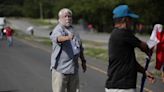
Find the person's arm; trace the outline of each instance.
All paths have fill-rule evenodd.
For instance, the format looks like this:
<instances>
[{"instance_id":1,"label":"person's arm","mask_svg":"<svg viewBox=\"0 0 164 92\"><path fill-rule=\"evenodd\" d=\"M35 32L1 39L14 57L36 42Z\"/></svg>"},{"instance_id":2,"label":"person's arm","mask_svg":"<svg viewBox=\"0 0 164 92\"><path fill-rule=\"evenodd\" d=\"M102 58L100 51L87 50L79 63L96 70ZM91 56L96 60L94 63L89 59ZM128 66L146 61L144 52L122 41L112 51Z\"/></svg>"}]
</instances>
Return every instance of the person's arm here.
<instances>
[{"instance_id":1,"label":"person's arm","mask_svg":"<svg viewBox=\"0 0 164 92\"><path fill-rule=\"evenodd\" d=\"M150 72L146 70L136 61L137 65L137 71L141 73L145 76L146 76L150 83L154 83L155 81L154 75Z\"/></svg>"},{"instance_id":2,"label":"person's arm","mask_svg":"<svg viewBox=\"0 0 164 92\"><path fill-rule=\"evenodd\" d=\"M85 71L86 73L87 68L86 64L86 60L84 56L82 45L80 47L80 53L81 65L84 73Z\"/></svg>"},{"instance_id":3,"label":"person's arm","mask_svg":"<svg viewBox=\"0 0 164 92\"><path fill-rule=\"evenodd\" d=\"M145 70L136 60L137 67L137 71L143 74L145 74Z\"/></svg>"},{"instance_id":4,"label":"person's arm","mask_svg":"<svg viewBox=\"0 0 164 92\"><path fill-rule=\"evenodd\" d=\"M64 35L62 34L63 30L64 29L60 27L56 27L52 32L50 36L50 40L51 38L52 42L61 43L66 41L71 40L73 39L73 35Z\"/></svg>"},{"instance_id":5,"label":"person's arm","mask_svg":"<svg viewBox=\"0 0 164 92\"><path fill-rule=\"evenodd\" d=\"M62 35L57 37L57 41L61 43L62 42L66 41L71 40L73 39L73 35L63 36Z\"/></svg>"},{"instance_id":6,"label":"person's arm","mask_svg":"<svg viewBox=\"0 0 164 92\"><path fill-rule=\"evenodd\" d=\"M133 46L134 48L137 47L142 51L145 52L148 56L152 56L150 54L150 50L146 42L142 41L139 39L133 34L129 32L129 34L128 32L125 36L125 41L129 44Z\"/></svg>"},{"instance_id":7,"label":"person's arm","mask_svg":"<svg viewBox=\"0 0 164 92\"><path fill-rule=\"evenodd\" d=\"M140 46L139 45L140 50L144 52L150 57L152 53L151 52L151 51L146 43L146 42L141 41Z\"/></svg>"}]
</instances>

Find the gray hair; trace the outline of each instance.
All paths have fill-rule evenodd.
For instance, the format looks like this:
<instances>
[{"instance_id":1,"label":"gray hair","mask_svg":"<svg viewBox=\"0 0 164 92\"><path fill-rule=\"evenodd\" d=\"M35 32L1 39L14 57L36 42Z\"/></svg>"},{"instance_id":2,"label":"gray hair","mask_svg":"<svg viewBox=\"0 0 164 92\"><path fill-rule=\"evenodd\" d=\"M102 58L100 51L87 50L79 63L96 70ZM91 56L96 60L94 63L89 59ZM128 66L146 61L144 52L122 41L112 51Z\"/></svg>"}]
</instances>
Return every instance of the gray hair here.
<instances>
[{"instance_id":1,"label":"gray hair","mask_svg":"<svg viewBox=\"0 0 164 92\"><path fill-rule=\"evenodd\" d=\"M62 16L64 13L70 13L72 16L72 11L71 10L67 8L64 8L60 10L58 14L58 17Z\"/></svg>"}]
</instances>

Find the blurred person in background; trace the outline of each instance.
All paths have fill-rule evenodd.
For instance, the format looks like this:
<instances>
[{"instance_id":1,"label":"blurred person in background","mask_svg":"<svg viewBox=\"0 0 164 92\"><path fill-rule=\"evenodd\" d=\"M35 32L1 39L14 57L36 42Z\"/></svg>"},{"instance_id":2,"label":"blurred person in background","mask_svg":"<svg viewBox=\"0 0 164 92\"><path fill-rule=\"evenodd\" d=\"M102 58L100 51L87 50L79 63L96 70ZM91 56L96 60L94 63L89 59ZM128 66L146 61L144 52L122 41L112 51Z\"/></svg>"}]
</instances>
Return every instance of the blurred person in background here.
<instances>
[{"instance_id":1,"label":"blurred person in background","mask_svg":"<svg viewBox=\"0 0 164 92\"><path fill-rule=\"evenodd\" d=\"M151 35L150 38L151 41L155 41L154 42L156 45L153 46L152 51L156 46L156 61L155 70L156 68L159 72L161 69L161 77L163 84L164 82L164 34L163 25L161 24L155 24Z\"/></svg>"},{"instance_id":2,"label":"blurred person in background","mask_svg":"<svg viewBox=\"0 0 164 92\"><path fill-rule=\"evenodd\" d=\"M33 26L29 26L26 31L32 36L34 35L34 27Z\"/></svg>"},{"instance_id":3,"label":"blurred person in background","mask_svg":"<svg viewBox=\"0 0 164 92\"><path fill-rule=\"evenodd\" d=\"M1 30L0 32L0 40L2 40L3 36L3 34Z\"/></svg>"},{"instance_id":4,"label":"blurred person in background","mask_svg":"<svg viewBox=\"0 0 164 92\"><path fill-rule=\"evenodd\" d=\"M8 26L4 28L5 34L6 32L7 43L8 47L14 46L13 45L13 37L12 37L14 32L12 28Z\"/></svg>"}]
</instances>

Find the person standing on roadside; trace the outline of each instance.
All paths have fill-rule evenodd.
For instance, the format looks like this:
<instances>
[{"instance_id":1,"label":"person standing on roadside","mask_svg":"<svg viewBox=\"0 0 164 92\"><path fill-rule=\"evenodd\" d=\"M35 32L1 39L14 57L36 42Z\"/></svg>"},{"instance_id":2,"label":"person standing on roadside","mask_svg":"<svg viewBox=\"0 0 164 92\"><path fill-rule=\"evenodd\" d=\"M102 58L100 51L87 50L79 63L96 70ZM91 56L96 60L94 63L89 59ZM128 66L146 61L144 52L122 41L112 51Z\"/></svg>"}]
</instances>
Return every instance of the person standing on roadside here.
<instances>
[{"instance_id":1,"label":"person standing on roadside","mask_svg":"<svg viewBox=\"0 0 164 92\"><path fill-rule=\"evenodd\" d=\"M8 47L14 46L13 45L13 38L12 37L14 32L12 28L8 26L4 28L4 30L6 33L7 43Z\"/></svg>"},{"instance_id":2,"label":"person standing on roadside","mask_svg":"<svg viewBox=\"0 0 164 92\"><path fill-rule=\"evenodd\" d=\"M164 82L164 32L163 25L161 24L155 24L151 35L150 38L151 41L155 41L153 42L157 44L153 46L152 49L153 50L156 46L156 62L155 69L156 69L161 72L161 77L163 84Z\"/></svg>"},{"instance_id":3,"label":"person standing on roadside","mask_svg":"<svg viewBox=\"0 0 164 92\"><path fill-rule=\"evenodd\" d=\"M34 34L34 27L33 26L29 26L27 29L27 32L30 33L31 36L35 35Z\"/></svg>"},{"instance_id":4,"label":"person standing on roadside","mask_svg":"<svg viewBox=\"0 0 164 92\"><path fill-rule=\"evenodd\" d=\"M136 92L136 88L137 72L139 72L147 76L148 80L153 83L154 81L154 77L150 72L146 71L145 70L137 61L135 55L134 49L137 47L142 51L146 53L149 56L150 51L146 43L138 39L134 34L133 24L135 24L133 20L139 18L139 16L135 14L129 9L128 5L120 5L114 9L113 12L114 28L111 34L109 41L108 48L109 55L109 59L108 72L107 70L108 77L106 81L105 90L107 92Z\"/></svg>"},{"instance_id":5,"label":"person standing on roadside","mask_svg":"<svg viewBox=\"0 0 164 92\"><path fill-rule=\"evenodd\" d=\"M3 36L3 34L1 30L0 32L0 40L2 40Z\"/></svg>"},{"instance_id":6,"label":"person standing on roadside","mask_svg":"<svg viewBox=\"0 0 164 92\"><path fill-rule=\"evenodd\" d=\"M83 49L81 40L78 34L74 29L72 25L72 12L71 10L67 8L64 8L60 10L58 14L59 19L58 20L59 23L57 25L53 30L50 36L50 38L52 41L52 48L51 61L52 79L52 86L53 92L79 92L79 82L78 65L78 60L79 56L82 62L81 64L84 73L86 70L86 60L83 54Z\"/></svg>"}]
</instances>

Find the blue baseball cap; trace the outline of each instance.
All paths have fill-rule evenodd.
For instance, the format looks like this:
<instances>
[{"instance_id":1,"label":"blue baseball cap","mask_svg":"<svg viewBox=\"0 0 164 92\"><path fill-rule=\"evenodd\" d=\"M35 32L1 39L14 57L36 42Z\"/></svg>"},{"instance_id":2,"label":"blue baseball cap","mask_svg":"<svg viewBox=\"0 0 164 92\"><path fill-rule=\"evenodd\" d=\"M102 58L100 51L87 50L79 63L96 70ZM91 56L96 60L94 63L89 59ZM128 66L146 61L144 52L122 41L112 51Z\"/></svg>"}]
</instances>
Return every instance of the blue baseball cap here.
<instances>
[{"instance_id":1,"label":"blue baseball cap","mask_svg":"<svg viewBox=\"0 0 164 92\"><path fill-rule=\"evenodd\" d=\"M116 19L114 18L128 17L135 18L139 18L139 16L131 11L128 6L129 5L120 5L114 9L113 12L113 18Z\"/></svg>"}]
</instances>

